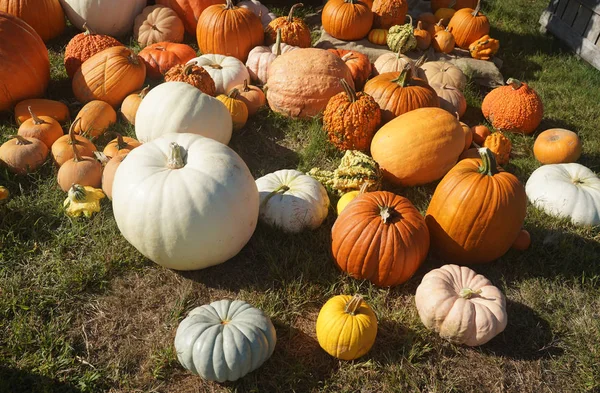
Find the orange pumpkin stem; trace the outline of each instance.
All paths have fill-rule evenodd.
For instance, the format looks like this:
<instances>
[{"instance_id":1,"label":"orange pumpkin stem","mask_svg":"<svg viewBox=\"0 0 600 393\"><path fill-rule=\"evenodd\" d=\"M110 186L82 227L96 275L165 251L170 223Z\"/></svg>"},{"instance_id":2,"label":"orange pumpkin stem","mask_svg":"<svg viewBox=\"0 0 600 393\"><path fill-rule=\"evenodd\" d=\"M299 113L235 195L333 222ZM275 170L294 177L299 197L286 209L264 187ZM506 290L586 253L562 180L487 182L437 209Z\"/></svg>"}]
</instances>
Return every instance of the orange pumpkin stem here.
<instances>
[{"instance_id":1,"label":"orange pumpkin stem","mask_svg":"<svg viewBox=\"0 0 600 393\"><path fill-rule=\"evenodd\" d=\"M470 288L462 288L459 294L460 297L465 299L469 299L474 296L477 295L481 294L482 290L480 289L474 291Z\"/></svg>"},{"instance_id":2,"label":"orange pumpkin stem","mask_svg":"<svg viewBox=\"0 0 600 393\"><path fill-rule=\"evenodd\" d=\"M350 86L346 81L345 79L340 79L340 82L345 92L348 96L349 97L351 102L353 103L357 101L357 97L356 93Z\"/></svg>"},{"instance_id":3,"label":"orange pumpkin stem","mask_svg":"<svg viewBox=\"0 0 600 393\"><path fill-rule=\"evenodd\" d=\"M182 150L181 146L174 142L170 142L170 147L169 156L167 165L169 169L173 169L174 170L179 169L185 166L182 154Z\"/></svg>"},{"instance_id":4,"label":"orange pumpkin stem","mask_svg":"<svg viewBox=\"0 0 600 393\"><path fill-rule=\"evenodd\" d=\"M293 14L296 8L302 7L305 5L302 3L297 3L292 6L288 15L287 21L288 23L292 23L293 21Z\"/></svg>"},{"instance_id":5,"label":"orange pumpkin stem","mask_svg":"<svg viewBox=\"0 0 600 393\"><path fill-rule=\"evenodd\" d=\"M519 80L513 78L509 78L507 81L507 85L508 84L514 89L512 90L517 90L521 87L523 83Z\"/></svg>"},{"instance_id":6,"label":"orange pumpkin stem","mask_svg":"<svg viewBox=\"0 0 600 393\"><path fill-rule=\"evenodd\" d=\"M344 311L344 312L353 316L356 315L358 309L361 305L363 301L363 297L360 295L354 295L346 304Z\"/></svg>"},{"instance_id":7,"label":"orange pumpkin stem","mask_svg":"<svg viewBox=\"0 0 600 393\"><path fill-rule=\"evenodd\" d=\"M22 136L17 134L18 135L12 135L8 137L11 138L17 139L16 145L28 145L33 143Z\"/></svg>"},{"instance_id":8,"label":"orange pumpkin stem","mask_svg":"<svg viewBox=\"0 0 600 393\"><path fill-rule=\"evenodd\" d=\"M32 118L33 122L35 125L39 125L47 123L47 122L42 119L39 118L32 110L31 106L28 106L28 110Z\"/></svg>"},{"instance_id":9,"label":"orange pumpkin stem","mask_svg":"<svg viewBox=\"0 0 600 393\"><path fill-rule=\"evenodd\" d=\"M479 173L487 175L492 176L499 173L495 156L493 152L488 148L484 147L477 150L480 155L482 160L482 164L479 169Z\"/></svg>"}]
</instances>

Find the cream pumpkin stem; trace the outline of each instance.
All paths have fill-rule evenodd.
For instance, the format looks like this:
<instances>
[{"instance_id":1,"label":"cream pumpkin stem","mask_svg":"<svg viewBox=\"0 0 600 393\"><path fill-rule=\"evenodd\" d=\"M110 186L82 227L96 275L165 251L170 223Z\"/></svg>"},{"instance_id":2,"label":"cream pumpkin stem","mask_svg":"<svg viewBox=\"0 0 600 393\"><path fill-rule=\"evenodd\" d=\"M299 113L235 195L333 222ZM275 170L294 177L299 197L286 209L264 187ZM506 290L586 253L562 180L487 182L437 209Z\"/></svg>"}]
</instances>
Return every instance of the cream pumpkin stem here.
<instances>
[{"instance_id":1,"label":"cream pumpkin stem","mask_svg":"<svg viewBox=\"0 0 600 393\"><path fill-rule=\"evenodd\" d=\"M388 206L379 206L381 218L384 224L388 224L390 219L394 216L396 212L392 207Z\"/></svg>"},{"instance_id":2,"label":"cream pumpkin stem","mask_svg":"<svg viewBox=\"0 0 600 393\"><path fill-rule=\"evenodd\" d=\"M139 97L143 99L146 96L150 89L150 86L148 85L142 89L139 94Z\"/></svg>"},{"instance_id":3,"label":"cream pumpkin stem","mask_svg":"<svg viewBox=\"0 0 600 393\"><path fill-rule=\"evenodd\" d=\"M344 312L353 316L356 315L357 311L361 305L363 301L363 297L360 295L354 295L346 304L344 311Z\"/></svg>"},{"instance_id":4,"label":"cream pumpkin stem","mask_svg":"<svg viewBox=\"0 0 600 393\"><path fill-rule=\"evenodd\" d=\"M96 35L96 34L87 24L87 22L84 22L83 27L85 31L84 32L85 35Z\"/></svg>"},{"instance_id":5,"label":"cream pumpkin stem","mask_svg":"<svg viewBox=\"0 0 600 393\"><path fill-rule=\"evenodd\" d=\"M459 294L460 297L465 299L469 299L474 296L476 295L480 295L482 291L481 289L474 291L470 288L466 287L467 288L462 288Z\"/></svg>"},{"instance_id":6,"label":"cream pumpkin stem","mask_svg":"<svg viewBox=\"0 0 600 393\"><path fill-rule=\"evenodd\" d=\"M347 83L345 79L340 79L340 82L345 92L348 96L350 100L352 103L356 102L358 98L357 97L356 93L352 87Z\"/></svg>"},{"instance_id":7,"label":"cream pumpkin stem","mask_svg":"<svg viewBox=\"0 0 600 393\"><path fill-rule=\"evenodd\" d=\"M12 135L8 137L11 138L17 139L16 145L28 145L33 143L22 136L17 134L18 135Z\"/></svg>"},{"instance_id":8,"label":"cream pumpkin stem","mask_svg":"<svg viewBox=\"0 0 600 393\"><path fill-rule=\"evenodd\" d=\"M33 122L35 125L39 125L47 123L47 122L40 118L32 111L32 107L30 106L28 106L28 110L32 118Z\"/></svg>"},{"instance_id":9,"label":"cream pumpkin stem","mask_svg":"<svg viewBox=\"0 0 600 393\"><path fill-rule=\"evenodd\" d=\"M478 14L480 10L481 2L481 0L478 0L476 7L473 11L472 14L472 16L476 17Z\"/></svg>"},{"instance_id":10,"label":"cream pumpkin stem","mask_svg":"<svg viewBox=\"0 0 600 393\"><path fill-rule=\"evenodd\" d=\"M224 68L220 65L215 63L213 64L211 64L208 66L214 69L220 69Z\"/></svg>"},{"instance_id":11,"label":"cream pumpkin stem","mask_svg":"<svg viewBox=\"0 0 600 393\"><path fill-rule=\"evenodd\" d=\"M275 53L276 57L280 56L281 54L281 30L279 27L276 32L276 36L275 49L276 49Z\"/></svg>"},{"instance_id":12,"label":"cream pumpkin stem","mask_svg":"<svg viewBox=\"0 0 600 393\"><path fill-rule=\"evenodd\" d=\"M477 150L480 155L482 160L482 164L479 169L479 173L487 175L492 176L499 173L495 156L493 152L488 148L484 147Z\"/></svg>"},{"instance_id":13,"label":"cream pumpkin stem","mask_svg":"<svg viewBox=\"0 0 600 393\"><path fill-rule=\"evenodd\" d=\"M180 145L175 142L171 142L169 146L169 155L167 165L169 169L179 169L185 166L182 154L182 149Z\"/></svg>"},{"instance_id":14,"label":"cream pumpkin stem","mask_svg":"<svg viewBox=\"0 0 600 393\"><path fill-rule=\"evenodd\" d=\"M302 3L297 3L292 6L288 15L287 22L289 23L293 22L293 14L296 8L302 7L305 5Z\"/></svg>"},{"instance_id":15,"label":"cream pumpkin stem","mask_svg":"<svg viewBox=\"0 0 600 393\"><path fill-rule=\"evenodd\" d=\"M510 78L507 80L507 84L511 86L514 89L512 90L517 90L522 86L522 82L521 81L514 78Z\"/></svg>"}]
</instances>

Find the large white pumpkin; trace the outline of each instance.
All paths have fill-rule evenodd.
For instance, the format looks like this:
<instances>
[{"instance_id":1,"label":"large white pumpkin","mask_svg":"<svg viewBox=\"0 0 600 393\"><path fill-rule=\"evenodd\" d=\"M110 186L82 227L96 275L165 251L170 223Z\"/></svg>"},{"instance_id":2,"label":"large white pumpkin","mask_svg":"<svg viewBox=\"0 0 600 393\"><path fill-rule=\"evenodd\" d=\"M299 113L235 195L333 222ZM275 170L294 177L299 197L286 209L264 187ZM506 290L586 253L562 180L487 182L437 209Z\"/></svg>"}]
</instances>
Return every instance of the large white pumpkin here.
<instances>
[{"instance_id":1,"label":"large white pumpkin","mask_svg":"<svg viewBox=\"0 0 600 393\"><path fill-rule=\"evenodd\" d=\"M66 15L73 25L83 31L83 24L86 23L88 28L96 33L117 37L126 35L132 32L133 25L135 17L141 13L148 0L59 0L62 6Z\"/></svg>"},{"instance_id":2,"label":"large white pumpkin","mask_svg":"<svg viewBox=\"0 0 600 393\"><path fill-rule=\"evenodd\" d=\"M426 327L438 333L442 337L454 343L476 346L486 343L505 329L508 319L505 298L501 291L486 278L467 267L454 265L445 265L426 274L417 289L415 299L417 309L421 320Z\"/></svg>"},{"instance_id":3,"label":"large white pumpkin","mask_svg":"<svg viewBox=\"0 0 600 393\"><path fill-rule=\"evenodd\" d=\"M266 6L265 6L257 0L245 0L238 3L237 2L237 6L242 8L246 8L248 9L261 18L261 22L264 28L269 24L273 20L277 18L275 14L270 12Z\"/></svg>"},{"instance_id":4,"label":"large white pumpkin","mask_svg":"<svg viewBox=\"0 0 600 393\"><path fill-rule=\"evenodd\" d=\"M263 364L273 353L276 343L276 332L270 319L260 310L243 301L237 300L221 300L195 308L188 315L180 324L177 330L175 340L175 347L178 359L183 367L207 380L220 382L229 381L234 381L255 370Z\"/></svg>"},{"instance_id":5,"label":"large white pumpkin","mask_svg":"<svg viewBox=\"0 0 600 393\"><path fill-rule=\"evenodd\" d=\"M327 216L330 201L325 188L315 179L296 170L279 170L256 180L260 198L260 218L269 224L282 229L287 232L294 233L307 229L314 229L320 226Z\"/></svg>"},{"instance_id":6,"label":"large white pumpkin","mask_svg":"<svg viewBox=\"0 0 600 393\"><path fill-rule=\"evenodd\" d=\"M554 164L541 166L532 173L526 184L526 191L528 198L532 204L551 215L570 218L574 224L583 225L600 225L600 180L596 174L585 166L575 163L567 163L565 164Z\"/></svg>"},{"instance_id":7,"label":"large white pumpkin","mask_svg":"<svg viewBox=\"0 0 600 393\"><path fill-rule=\"evenodd\" d=\"M250 80L250 76L247 68L240 60L234 57L217 54L206 54L190 60L186 64L193 63L204 68L211 76L215 84L217 94L227 94L235 87L244 83L244 80Z\"/></svg>"},{"instance_id":8,"label":"large white pumpkin","mask_svg":"<svg viewBox=\"0 0 600 393\"><path fill-rule=\"evenodd\" d=\"M169 133L192 133L211 138L227 145L231 138L233 128L232 117L224 104L215 98L208 95L191 85L184 82L165 82L154 88L145 96L136 113L135 128L137 139L142 142L147 142Z\"/></svg>"},{"instance_id":9,"label":"large white pumpkin","mask_svg":"<svg viewBox=\"0 0 600 393\"><path fill-rule=\"evenodd\" d=\"M257 225L259 206L259 196L253 177L243 160L230 148L211 139L193 134L167 134L132 150L116 171L112 191L114 216L121 234L145 256L160 265L177 270L196 270L222 263L236 255L250 239Z\"/></svg>"}]
</instances>

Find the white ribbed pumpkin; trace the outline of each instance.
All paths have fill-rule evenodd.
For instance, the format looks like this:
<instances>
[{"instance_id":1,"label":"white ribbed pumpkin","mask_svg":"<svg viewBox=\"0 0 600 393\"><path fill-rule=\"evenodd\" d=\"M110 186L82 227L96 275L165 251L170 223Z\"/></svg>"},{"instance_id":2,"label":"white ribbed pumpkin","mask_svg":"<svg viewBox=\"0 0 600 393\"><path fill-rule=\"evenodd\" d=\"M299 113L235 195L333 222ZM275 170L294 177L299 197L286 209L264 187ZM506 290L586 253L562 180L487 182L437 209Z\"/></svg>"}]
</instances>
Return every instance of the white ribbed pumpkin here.
<instances>
[{"instance_id":1,"label":"white ribbed pumpkin","mask_svg":"<svg viewBox=\"0 0 600 393\"><path fill-rule=\"evenodd\" d=\"M236 86L244 83L244 80L251 79L247 68L241 61L234 57L217 54L206 54L190 60L187 64L193 63L204 68L211 76L215 84L217 94L227 94Z\"/></svg>"},{"instance_id":2,"label":"white ribbed pumpkin","mask_svg":"<svg viewBox=\"0 0 600 393\"><path fill-rule=\"evenodd\" d=\"M320 226L327 216L330 202L325 188L315 179L296 170L280 170L262 177L256 180L260 198L260 218L267 223L291 233L299 232L305 229L314 229Z\"/></svg>"},{"instance_id":3,"label":"white ribbed pumpkin","mask_svg":"<svg viewBox=\"0 0 600 393\"><path fill-rule=\"evenodd\" d=\"M526 184L526 191L528 198L533 205L551 215L570 218L574 224L583 225L600 225L600 180L596 174L585 166L575 163L567 163L565 164L553 164L541 166L532 173Z\"/></svg>"},{"instance_id":4,"label":"white ribbed pumpkin","mask_svg":"<svg viewBox=\"0 0 600 393\"><path fill-rule=\"evenodd\" d=\"M440 108L444 109L454 115L458 113L459 118L463 116L467 108L467 103L465 98L462 92L457 88L453 86L446 84L434 83L430 85L436 92L440 100Z\"/></svg>"},{"instance_id":5,"label":"white ribbed pumpkin","mask_svg":"<svg viewBox=\"0 0 600 393\"><path fill-rule=\"evenodd\" d=\"M377 75L388 72L400 72L408 65L413 63L412 59L402 54L387 53L378 57L373 65L373 71L374 75Z\"/></svg>"},{"instance_id":6,"label":"white ribbed pumpkin","mask_svg":"<svg viewBox=\"0 0 600 393\"><path fill-rule=\"evenodd\" d=\"M169 133L192 133L208 137L228 145L231 138L233 127L231 115L224 104L215 98L205 94L193 86L184 82L165 82L152 89L144 98L140 104L135 119L135 130L137 139L141 142L147 142Z\"/></svg>"},{"instance_id":7,"label":"white ribbed pumpkin","mask_svg":"<svg viewBox=\"0 0 600 393\"><path fill-rule=\"evenodd\" d=\"M148 0L59 0L62 6L68 19L79 29L82 31L84 22L90 30L96 33L118 37L131 33L136 16L140 14L147 3Z\"/></svg>"},{"instance_id":8,"label":"white ribbed pumpkin","mask_svg":"<svg viewBox=\"0 0 600 393\"><path fill-rule=\"evenodd\" d=\"M259 197L255 182L244 161L230 148L211 139L193 134L180 134L172 133L135 148L120 165L116 171L112 191L114 216L120 232L135 248L152 261L165 267L180 270L196 270L222 263L236 255L244 246L253 234L258 219Z\"/></svg>"},{"instance_id":9,"label":"white ribbed pumpkin","mask_svg":"<svg viewBox=\"0 0 600 393\"><path fill-rule=\"evenodd\" d=\"M178 327L175 338L175 347L178 359L182 366L193 373L207 380L220 382L234 381L259 368L273 353L276 343L276 332L270 319L260 310L243 301L237 300L220 300L212 303L193 309Z\"/></svg>"},{"instance_id":10,"label":"white ribbed pumpkin","mask_svg":"<svg viewBox=\"0 0 600 393\"><path fill-rule=\"evenodd\" d=\"M273 20L277 18L275 14L270 12L266 6L265 6L257 0L245 0L238 3L237 2L237 6L242 8L246 8L253 12L253 13L261 18L261 22L264 28L269 24Z\"/></svg>"}]
</instances>

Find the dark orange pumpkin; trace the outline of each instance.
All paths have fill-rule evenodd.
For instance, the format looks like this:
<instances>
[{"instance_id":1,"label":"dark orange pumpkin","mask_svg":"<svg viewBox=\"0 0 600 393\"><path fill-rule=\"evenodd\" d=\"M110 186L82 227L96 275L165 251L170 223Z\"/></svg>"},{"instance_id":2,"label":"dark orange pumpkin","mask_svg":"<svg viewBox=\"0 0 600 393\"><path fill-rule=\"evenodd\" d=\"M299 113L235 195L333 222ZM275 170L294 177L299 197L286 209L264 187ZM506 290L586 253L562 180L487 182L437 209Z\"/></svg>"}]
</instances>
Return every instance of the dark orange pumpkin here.
<instances>
[{"instance_id":1,"label":"dark orange pumpkin","mask_svg":"<svg viewBox=\"0 0 600 393\"><path fill-rule=\"evenodd\" d=\"M458 10L451 19L447 27L452 30L451 31L457 46L464 49L468 49L469 45L480 38L488 34L490 30L490 24L488 18L480 12L480 2L479 0L475 9L465 8Z\"/></svg>"},{"instance_id":2,"label":"dark orange pumpkin","mask_svg":"<svg viewBox=\"0 0 600 393\"><path fill-rule=\"evenodd\" d=\"M6 12L23 20L33 28L37 32L44 42L48 41L62 34L66 26L64 13L59 0L0 0L0 11Z\"/></svg>"},{"instance_id":3,"label":"dark orange pumpkin","mask_svg":"<svg viewBox=\"0 0 600 393\"><path fill-rule=\"evenodd\" d=\"M322 12L322 24L325 31L335 38L343 40L359 40L367 36L373 25L373 13L368 5L359 0L329 0L325 5Z\"/></svg>"},{"instance_id":4,"label":"dark orange pumpkin","mask_svg":"<svg viewBox=\"0 0 600 393\"><path fill-rule=\"evenodd\" d=\"M417 41L417 46L420 50L424 50L428 49L431 44L432 37L429 32L425 29L423 27L422 21L417 21L417 27L414 29L413 34Z\"/></svg>"},{"instance_id":5,"label":"dark orange pumpkin","mask_svg":"<svg viewBox=\"0 0 600 393\"><path fill-rule=\"evenodd\" d=\"M373 28L383 28L388 29L395 25L403 25L407 21L405 21L408 10L408 2L405 0L375 0L373 4L372 9L374 15L373 24Z\"/></svg>"},{"instance_id":6,"label":"dark orange pumpkin","mask_svg":"<svg viewBox=\"0 0 600 393\"><path fill-rule=\"evenodd\" d=\"M432 40L432 45L435 51L445 53L449 53L453 51L455 47L455 40L450 28L442 30L435 33Z\"/></svg>"},{"instance_id":7,"label":"dark orange pumpkin","mask_svg":"<svg viewBox=\"0 0 600 393\"><path fill-rule=\"evenodd\" d=\"M184 23L185 29L188 33L193 35L196 33L196 29L199 17L206 8L212 5L221 4L226 4L225 0L156 0L156 4L164 5L174 10Z\"/></svg>"},{"instance_id":8,"label":"dark orange pumpkin","mask_svg":"<svg viewBox=\"0 0 600 393\"><path fill-rule=\"evenodd\" d=\"M216 87L214 81L208 72L204 68L199 66L194 63L190 63L185 65L181 64L176 65L166 72L165 77L165 82L174 81L178 81L187 83L197 88L204 93L214 97L216 94Z\"/></svg>"},{"instance_id":9,"label":"dark orange pumpkin","mask_svg":"<svg viewBox=\"0 0 600 393\"><path fill-rule=\"evenodd\" d=\"M86 60L105 49L116 46L123 46L120 42L111 36L96 34L89 29L85 23L84 26L85 32L75 35L69 42L65 49L64 64L69 78L72 79L76 72Z\"/></svg>"},{"instance_id":10,"label":"dark orange pumpkin","mask_svg":"<svg viewBox=\"0 0 600 393\"><path fill-rule=\"evenodd\" d=\"M259 17L248 9L235 6L232 0L227 0L227 5L213 5L205 9L199 18L196 32L198 44L201 52L207 54L219 54L235 57L245 63L249 54L250 50L257 46L262 45L264 41L264 35L263 26Z\"/></svg>"},{"instance_id":11,"label":"dark orange pumpkin","mask_svg":"<svg viewBox=\"0 0 600 393\"><path fill-rule=\"evenodd\" d=\"M413 275L427 256L430 243L429 233L423 217L407 198L385 191L377 191L359 195L347 205L335 222L332 229L332 250L335 262L339 268L355 278L368 280L377 286L388 287L404 283Z\"/></svg>"},{"instance_id":12,"label":"dark orange pumpkin","mask_svg":"<svg viewBox=\"0 0 600 393\"><path fill-rule=\"evenodd\" d=\"M246 78L243 85L239 85L235 87L239 92L238 99L245 103L247 107L249 116L256 114L258 110L266 105L266 97L264 91L258 87L248 84L248 80Z\"/></svg>"},{"instance_id":13,"label":"dark orange pumpkin","mask_svg":"<svg viewBox=\"0 0 600 393\"><path fill-rule=\"evenodd\" d=\"M162 42L148 46L138 53L146 67L148 78L158 79L161 78L172 68L177 65L184 65L190 60L196 57L196 53L194 49L185 44Z\"/></svg>"},{"instance_id":14,"label":"dark orange pumpkin","mask_svg":"<svg viewBox=\"0 0 600 393\"><path fill-rule=\"evenodd\" d=\"M464 159L449 171L436 188L427 211L426 220L430 232L432 249L445 261L460 264L485 263L493 261L506 253L517 237L522 227L526 212L527 199L524 187L515 176L498 168L493 154L487 147L479 150L482 159Z\"/></svg>"},{"instance_id":15,"label":"dark orange pumpkin","mask_svg":"<svg viewBox=\"0 0 600 393\"><path fill-rule=\"evenodd\" d=\"M371 62L367 56L359 52L350 50L338 49L330 49L328 50L340 57L346 64L350 70L355 85L355 89L358 91L362 90L366 81L371 74L372 70Z\"/></svg>"},{"instance_id":16,"label":"dark orange pumpkin","mask_svg":"<svg viewBox=\"0 0 600 393\"><path fill-rule=\"evenodd\" d=\"M290 45L302 48L307 48L311 46L311 35L310 30L306 23L301 18L294 18L293 14L296 8L303 6L302 2L292 6L287 17L280 17L271 21L265 30L265 35L267 46L276 42L278 29L281 29L281 42Z\"/></svg>"}]
</instances>

